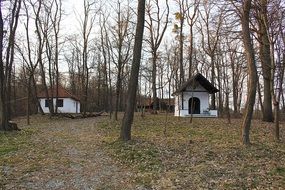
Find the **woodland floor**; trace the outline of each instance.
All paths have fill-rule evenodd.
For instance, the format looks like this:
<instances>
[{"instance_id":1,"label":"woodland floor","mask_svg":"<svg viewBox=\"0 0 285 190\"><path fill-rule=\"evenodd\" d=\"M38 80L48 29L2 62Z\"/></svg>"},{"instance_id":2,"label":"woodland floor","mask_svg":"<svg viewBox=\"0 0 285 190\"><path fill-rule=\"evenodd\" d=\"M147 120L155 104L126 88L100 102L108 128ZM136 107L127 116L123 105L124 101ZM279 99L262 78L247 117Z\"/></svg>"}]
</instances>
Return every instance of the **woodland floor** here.
<instances>
[{"instance_id":1,"label":"woodland floor","mask_svg":"<svg viewBox=\"0 0 285 190\"><path fill-rule=\"evenodd\" d=\"M285 122L281 126L281 142L277 143L273 141L272 132L273 125L256 120L252 122L251 139L253 144L249 147L245 147L240 144L240 133L241 119L233 119L231 124L227 124L227 120L221 119L194 118L193 123L189 124L189 118L176 118L172 116L160 115L147 115L143 118L136 116L132 130L133 140L128 143L117 142L120 126L120 122L111 122L107 116L75 120L62 118L54 118L50 120L47 116L32 116L32 125L26 126L24 118L18 118L16 122L23 131L17 132L0 133L0 189L141 189L273 189L284 189L285 185Z\"/></svg>"}]
</instances>

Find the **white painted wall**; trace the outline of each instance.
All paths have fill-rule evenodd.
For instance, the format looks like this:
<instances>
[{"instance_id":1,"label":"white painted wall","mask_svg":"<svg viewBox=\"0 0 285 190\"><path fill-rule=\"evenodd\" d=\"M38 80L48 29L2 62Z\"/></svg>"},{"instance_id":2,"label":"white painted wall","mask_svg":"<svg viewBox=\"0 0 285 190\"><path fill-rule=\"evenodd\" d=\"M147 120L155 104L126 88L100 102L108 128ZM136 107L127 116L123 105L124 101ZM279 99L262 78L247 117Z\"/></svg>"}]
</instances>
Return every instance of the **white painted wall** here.
<instances>
[{"instance_id":1,"label":"white painted wall","mask_svg":"<svg viewBox=\"0 0 285 190\"><path fill-rule=\"evenodd\" d=\"M58 107L58 111L62 113L80 113L80 102L70 98L60 98L58 99L63 99L63 107ZM47 107L45 107L45 100L47 99L41 98L40 100L40 104L42 108L44 113L49 113L49 108ZM56 98L53 99L53 103L55 106L56 100ZM77 105L77 111L76 108L76 103Z\"/></svg>"},{"instance_id":2,"label":"white painted wall","mask_svg":"<svg viewBox=\"0 0 285 190\"><path fill-rule=\"evenodd\" d=\"M194 90L193 92L183 92L183 98L184 99L182 100L182 96L181 92L180 94L175 96L175 111L174 115L183 117L184 116L189 116L189 99L193 97L195 97L199 99L200 101L200 111L202 115L204 110L209 110L209 93L200 85L198 85ZM186 90L188 90L186 91L192 90L189 86ZM183 110L182 107L182 101L183 101L183 107ZM192 114L195 115L200 115L198 114Z\"/></svg>"},{"instance_id":3,"label":"white painted wall","mask_svg":"<svg viewBox=\"0 0 285 190\"><path fill-rule=\"evenodd\" d=\"M218 116L218 110L211 110L209 111L211 116L219 117Z\"/></svg>"}]
</instances>

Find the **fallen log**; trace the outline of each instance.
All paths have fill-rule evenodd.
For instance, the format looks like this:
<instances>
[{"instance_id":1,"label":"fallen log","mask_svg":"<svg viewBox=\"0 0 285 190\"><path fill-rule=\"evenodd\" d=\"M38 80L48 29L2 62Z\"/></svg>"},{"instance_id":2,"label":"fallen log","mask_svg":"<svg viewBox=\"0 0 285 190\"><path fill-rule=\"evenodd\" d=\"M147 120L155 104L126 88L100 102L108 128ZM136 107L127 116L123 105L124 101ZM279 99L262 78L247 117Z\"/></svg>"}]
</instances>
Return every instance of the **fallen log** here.
<instances>
[{"instance_id":1,"label":"fallen log","mask_svg":"<svg viewBox=\"0 0 285 190\"><path fill-rule=\"evenodd\" d=\"M102 110L101 112L95 113L87 113L84 115L83 113L83 117L87 117L85 118L92 117L96 117L100 116L104 113Z\"/></svg>"},{"instance_id":2,"label":"fallen log","mask_svg":"<svg viewBox=\"0 0 285 190\"><path fill-rule=\"evenodd\" d=\"M82 114L82 113L74 115L69 113L62 113L60 114L61 116L73 119L80 119L84 118L97 117L101 116L104 112L105 111L100 111L102 112L94 113L90 113Z\"/></svg>"},{"instance_id":3,"label":"fallen log","mask_svg":"<svg viewBox=\"0 0 285 190\"><path fill-rule=\"evenodd\" d=\"M73 114L66 113L62 113L59 115L62 115L63 117L72 118L70 119L75 119L75 116L71 115Z\"/></svg>"}]
</instances>

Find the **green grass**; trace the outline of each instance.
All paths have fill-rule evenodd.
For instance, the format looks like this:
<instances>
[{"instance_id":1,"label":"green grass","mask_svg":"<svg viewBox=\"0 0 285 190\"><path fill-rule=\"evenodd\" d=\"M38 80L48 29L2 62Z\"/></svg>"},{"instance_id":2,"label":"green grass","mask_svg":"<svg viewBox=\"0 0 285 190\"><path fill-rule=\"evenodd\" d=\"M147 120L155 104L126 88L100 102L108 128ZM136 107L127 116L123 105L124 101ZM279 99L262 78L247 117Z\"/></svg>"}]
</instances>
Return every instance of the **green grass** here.
<instances>
[{"instance_id":1,"label":"green grass","mask_svg":"<svg viewBox=\"0 0 285 190\"><path fill-rule=\"evenodd\" d=\"M275 172L279 175L285 177L285 167L276 167Z\"/></svg>"},{"instance_id":2,"label":"green grass","mask_svg":"<svg viewBox=\"0 0 285 190\"><path fill-rule=\"evenodd\" d=\"M11 152L17 151L18 149L18 147L11 145L12 146L6 145L5 147L1 147L0 150L0 156L2 156Z\"/></svg>"},{"instance_id":3,"label":"green grass","mask_svg":"<svg viewBox=\"0 0 285 190\"><path fill-rule=\"evenodd\" d=\"M35 132L35 129L27 128L25 129L20 131L4 132L0 132L0 156L4 156L4 155L15 152L20 149L23 148L29 144L30 139L31 135Z\"/></svg>"},{"instance_id":4,"label":"green grass","mask_svg":"<svg viewBox=\"0 0 285 190\"><path fill-rule=\"evenodd\" d=\"M158 156L158 150L154 149L154 147L152 146L146 146L141 143L141 142L137 141L133 141L130 143L125 143L120 141L116 141L110 144L109 143L108 148L113 150L115 153L116 158L122 161L122 163L127 164L132 164L132 166L137 168L139 171L144 172L158 172L161 168L161 162Z\"/></svg>"}]
</instances>

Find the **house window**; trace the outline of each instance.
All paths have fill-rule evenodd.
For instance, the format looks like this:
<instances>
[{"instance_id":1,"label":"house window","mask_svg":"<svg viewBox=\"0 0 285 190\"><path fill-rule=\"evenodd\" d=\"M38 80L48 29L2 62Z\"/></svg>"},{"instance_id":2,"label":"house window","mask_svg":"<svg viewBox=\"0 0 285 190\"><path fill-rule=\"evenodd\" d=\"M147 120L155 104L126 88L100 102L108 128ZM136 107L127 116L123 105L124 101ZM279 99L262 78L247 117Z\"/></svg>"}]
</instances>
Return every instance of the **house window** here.
<instances>
[{"instance_id":1,"label":"house window","mask_svg":"<svg viewBox=\"0 0 285 190\"><path fill-rule=\"evenodd\" d=\"M49 107L49 102L51 102L51 100L46 99L45 102L45 107Z\"/></svg>"},{"instance_id":2,"label":"house window","mask_svg":"<svg viewBox=\"0 0 285 190\"><path fill-rule=\"evenodd\" d=\"M63 99L58 99L57 102L57 107L63 107Z\"/></svg>"}]
</instances>

